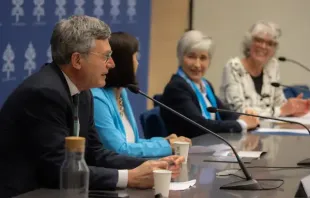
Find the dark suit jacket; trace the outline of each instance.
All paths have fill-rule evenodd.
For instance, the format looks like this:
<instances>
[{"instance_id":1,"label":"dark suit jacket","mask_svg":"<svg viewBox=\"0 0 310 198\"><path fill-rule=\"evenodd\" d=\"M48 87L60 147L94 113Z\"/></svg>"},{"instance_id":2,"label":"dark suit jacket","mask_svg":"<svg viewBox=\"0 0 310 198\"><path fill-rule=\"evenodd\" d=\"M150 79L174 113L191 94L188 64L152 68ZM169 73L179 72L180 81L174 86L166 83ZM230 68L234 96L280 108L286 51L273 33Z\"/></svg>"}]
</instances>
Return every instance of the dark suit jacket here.
<instances>
[{"instance_id":1,"label":"dark suit jacket","mask_svg":"<svg viewBox=\"0 0 310 198\"><path fill-rule=\"evenodd\" d=\"M211 130L216 133L221 132L241 132L242 128L236 120L239 116L237 114L229 113L220 113L221 120L209 120L202 116L202 114L198 100L195 93L187 82L181 77L177 75L173 75L170 81L166 86L163 94L161 98L161 102L203 126L206 128ZM190 123L185 121L162 108L161 109L161 115L165 123L169 133L175 133L179 135L185 136L190 138L198 136L207 133L202 130L194 126ZM216 97L218 108L227 109L220 100ZM214 94L213 87L212 89Z\"/></svg>"},{"instance_id":2,"label":"dark suit jacket","mask_svg":"<svg viewBox=\"0 0 310 198\"><path fill-rule=\"evenodd\" d=\"M65 156L64 140L73 130L73 118L71 97L68 85L61 71L58 66L52 63L46 65L38 72L27 79L10 95L0 111L0 154L1 158L0 167L0 194L5 197L13 196L19 194L38 188L59 188L60 168ZM115 188L118 180L118 173L117 169L130 169L139 166L145 160L120 155L104 149L100 141L94 126L93 113L93 103L92 96L90 91L84 91L80 93L79 113L80 129L80 135L86 138L85 158L90 170L90 189L111 189Z\"/></svg>"}]
</instances>

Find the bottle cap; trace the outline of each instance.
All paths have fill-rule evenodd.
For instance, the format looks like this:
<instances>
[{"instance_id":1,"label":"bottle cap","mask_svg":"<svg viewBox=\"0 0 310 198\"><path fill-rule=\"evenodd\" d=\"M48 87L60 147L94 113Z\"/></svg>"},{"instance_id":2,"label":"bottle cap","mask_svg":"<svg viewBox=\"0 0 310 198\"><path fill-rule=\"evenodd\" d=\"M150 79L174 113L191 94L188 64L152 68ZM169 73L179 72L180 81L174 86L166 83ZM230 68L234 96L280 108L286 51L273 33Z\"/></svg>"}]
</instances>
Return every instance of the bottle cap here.
<instances>
[{"instance_id":1,"label":"bottle cap","mask_svg":"<svg viewBox=\"0 0 310 198\"><path fill-rule=\"evenodd\" d=\"M70 136L65 138L65 146L68 151L73 152L84 152L85 150L85 138L83 137Z\"/></svg>"}]
</instances>

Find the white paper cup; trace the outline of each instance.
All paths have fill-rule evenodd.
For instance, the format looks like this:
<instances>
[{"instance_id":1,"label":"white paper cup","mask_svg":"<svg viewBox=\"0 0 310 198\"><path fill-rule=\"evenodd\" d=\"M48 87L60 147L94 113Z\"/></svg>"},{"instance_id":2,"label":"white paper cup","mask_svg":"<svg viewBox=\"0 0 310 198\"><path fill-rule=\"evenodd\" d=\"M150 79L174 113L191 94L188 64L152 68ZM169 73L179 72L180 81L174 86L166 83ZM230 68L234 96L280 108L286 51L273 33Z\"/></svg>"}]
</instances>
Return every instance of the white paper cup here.
<instances>
[{"instance_id":1,"label":"white paper cup","mask_svg":"<svg viewBox=\"0 0 310 198\"><path fill-rule=\"evenodd\" d=\"M178 176L178 181L181 182L185 182L189 181L188 176L188 167L187 165L183 165L181 168L179 178Z\"/></svg>"},{"instance_id":2,"label":"white paper cup","mask_svg":"<svg viewBox=\"0 0 310 198\"><path fill-rule=\"evenodd\" d=\"M190 143L188 142L174 142L174 147L175 155L183 156L185 159L186 160L182 163L186 164L187 162L188 155Z\"/></svg>"},{"instance_id":3,"label":"white paper cup","mask_svg":"<svg viewBox=\"0 0 310 198\"><path fill-rule=\"evenodd\" d=\"M169 192L171 179L172 171L168 170L159 169L157 170L153 170L154 180L155 196L156 194L160 194L164 197L169 197Z\"/></svg>"}]
</instances>

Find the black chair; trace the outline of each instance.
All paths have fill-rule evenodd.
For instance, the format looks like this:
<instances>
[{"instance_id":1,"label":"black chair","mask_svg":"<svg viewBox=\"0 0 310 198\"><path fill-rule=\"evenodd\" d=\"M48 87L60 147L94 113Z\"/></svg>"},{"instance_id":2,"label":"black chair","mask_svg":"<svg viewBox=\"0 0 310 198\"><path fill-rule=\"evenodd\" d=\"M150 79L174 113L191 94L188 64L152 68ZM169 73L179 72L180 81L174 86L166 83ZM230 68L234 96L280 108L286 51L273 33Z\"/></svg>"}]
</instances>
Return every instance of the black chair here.
<instances>
[{"instance_id":1,"label":"black chair","mask_svg":"<svg viewBox=\"0 0 310 198\"><path fill-rule=\"evenodd\" d=\"M155 94L153 97L153 99L157 100L157 101L161 102L161 100L162 94ZM157 105L154 101L153 104L153 106L156 107L158 106L158 103Z\"/></svg>"},{"instance_id":2,"label":"black chair","mask_svg":"<svg viewBox=\"0 0 310 198\"><path fill-rule=\"evenodd\" d=\"M310 97L310 90L308 86L306 85L295 85L293 86L284 88L283 90L284 94L287 99L296 97L301 93L303 93L303 98L305 99L309 99Z\"/></svg>"},{"instance_id":3,"label":"black chair","mask_svg":"<svg viewBox=\"0 0 310 198\"><path fill-rule=\"evenodd\" d=\"M160 111L159 107L154 107L154 108L145 112L140 115L140 119L141 125L142 126L145 138L148 139L154 137L164 137L168 136L168 133L163 120L162 119L160 115Z\"/></svg>"}]
</instances>

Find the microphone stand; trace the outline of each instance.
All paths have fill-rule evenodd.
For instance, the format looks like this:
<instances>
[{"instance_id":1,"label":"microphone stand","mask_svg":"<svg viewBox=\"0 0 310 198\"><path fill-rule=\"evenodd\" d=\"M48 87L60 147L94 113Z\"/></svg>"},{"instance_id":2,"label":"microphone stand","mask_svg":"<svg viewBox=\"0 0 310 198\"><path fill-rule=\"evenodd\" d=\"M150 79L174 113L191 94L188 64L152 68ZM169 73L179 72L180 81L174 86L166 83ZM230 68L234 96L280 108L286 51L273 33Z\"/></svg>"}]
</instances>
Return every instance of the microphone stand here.
<instances>
[{"instance_id":1,"label":"microphone stand","mask_svg":"<svg viewBox=\"0 0 310 198\"><path fill-rule=\"evenodd\" d=\"M279 86L287 88L292 88L297 89L301 91L308 91L310 90L305 88L299 87L294 87L287 85L281 84L276 82L272 82L271 85L274 87L281 87Z\"/></svg>"},{"instance_id":2,"label":"microphone stand","mask_svg":"<svg viewBox=\"0 0 310 198\"><path fill-rule=\"evenodd\" d=\"M173 109L154 99L149 96L143 92L135 85L128 85L127 88L132 92L136 94L140 94L156 103L160 106L169 111L175 115L181 118L199 128L211 134L226 143L232 150L236 158L241 169L245 176L245 180L243 180L224 185L220 187L220 189L233 190L263 190L263 189L257 181L257 180L253 179L252 177L246 168L243 162L234 148L229 142L219 135L206 128L190 119L174 110Z\"/></svg>"},{"instance_id":3,"label":"microphone stand","mask_svg":"<svg viewBox=\"0 0 310 198\"><path fill-rule=\"evenodd\" d=\"M288 123L296 124L304 127L308 132L310 135L310 131L308 127L307 127L303 124L299 122L285 120L283 119L269 117L263 116L261 116L250 114L245 113L237 112L232 111L223 109L219 109L212 107L208 107L207 110L212 113L218 112L216 111L223 112L236 113L242 115L251 116L265 119L274 120L280 121ZM303 160L297 163L297 165L304 166L310 166L310 158Z\"/></svg>"},{"instance_id":4,"label":"microphone stand","mask_svg":"<svg viewBox=\"0 0 310 198\"><path fill-rule=\"evenodd\" d=\"M283 57L279 57L278 60L283 62L287 61L288 62L294 63L294 64L298 65L307 71L310 72L310 69L304 65L297 61L292 59L290 59Z\"/></svg>"},{"instance_id":5,"label":"microphone stand","mask_svg":"<svg viewBox=\"0 0 310 198\"><path fill-rule=\"evenodd\" d=\"M310 166L310 158L309 158L298 162L297 165L302 166ZM284 87L291 88L291 86L284 85L276 82L272 82L271 85L275 87L279 87L280 86ZM310 91L308 90L303 88L297 87L295 88L298 89L302 91ZM282 61L283 61L287 60L284 57L280 57L279 59L280 61L280 58L284 58ZM302 68L305 68L307 70L309 69L305 67ZM298 65L302 66L301 64Z\"/></svg>"}]
</instances>

